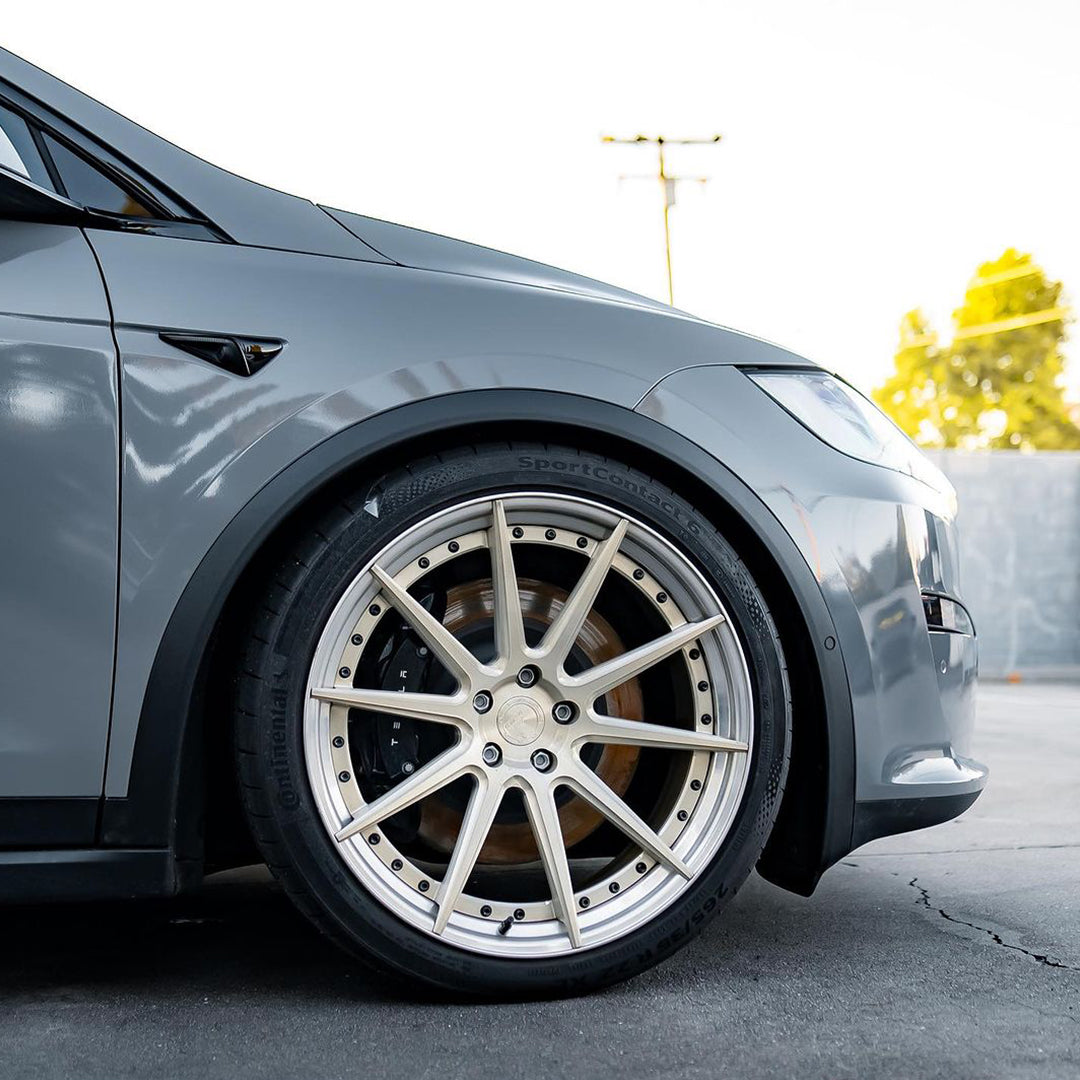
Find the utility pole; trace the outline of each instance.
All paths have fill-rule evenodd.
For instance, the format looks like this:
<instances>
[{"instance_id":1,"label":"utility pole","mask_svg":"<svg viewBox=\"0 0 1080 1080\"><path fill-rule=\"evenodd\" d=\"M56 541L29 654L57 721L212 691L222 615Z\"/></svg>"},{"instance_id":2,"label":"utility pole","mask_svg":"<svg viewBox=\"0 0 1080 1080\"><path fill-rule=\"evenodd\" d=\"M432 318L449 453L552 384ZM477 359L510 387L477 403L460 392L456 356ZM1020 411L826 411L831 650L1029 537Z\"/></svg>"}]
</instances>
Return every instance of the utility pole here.
<instances>
[{"instance_id":1,"label":"utility pole","mask_svg":"<svg viewBox=\"0 0 1080 1080\"><path fill-rule=\"evenodd\" d=\"M625 145L652 144L658 148L658 173L654 176L620 176L620 179L659 179L663 201L663 213L667 278L670 304L674 304L669 215L670 209L675 205L677 185L682 182L693 182L704 184L710 179L706 176L680 176L667 173L664 148L668 145L709 145L721 142L721 134L699 139L672 139L659 135L651 137L640 134L630 138L619 138L612 136L602 136L602 142Z\"/></svg>"}]
</instances>

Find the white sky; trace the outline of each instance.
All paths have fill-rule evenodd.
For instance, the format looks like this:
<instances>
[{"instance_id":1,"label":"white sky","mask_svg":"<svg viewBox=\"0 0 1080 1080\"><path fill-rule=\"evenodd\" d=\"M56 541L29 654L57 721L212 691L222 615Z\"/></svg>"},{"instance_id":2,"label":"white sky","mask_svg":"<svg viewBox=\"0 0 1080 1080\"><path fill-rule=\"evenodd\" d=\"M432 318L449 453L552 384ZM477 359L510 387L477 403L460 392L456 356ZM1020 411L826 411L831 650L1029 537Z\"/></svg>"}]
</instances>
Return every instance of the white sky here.
<instances>
[{"instance_id":1,"label":"white sky","mask_svg":"<svg viewBox=\"0 0 1080 1080\"><path fill-rule=\"evenodd\" d=\"M724 135L719 147L670 151L669 170L713 176L706 189L686 185L672 214L676 304L703 316L781 342L870 387L889 369L900 314L921 304L943 330L977 264L1011 245L1031 252L1080 299L1080 7L1078 0L741 0L474 2L247 4L191 0L179 5L56 0L48 5L5 5L1 43L201 157L255 179L321 202L495 246L665 299L659 184L617 178L656 167L653 149L601 145L600 134ZM1080 348L1073 346L1070 385L1080 391Z\"/></svg>"}]
</instances>

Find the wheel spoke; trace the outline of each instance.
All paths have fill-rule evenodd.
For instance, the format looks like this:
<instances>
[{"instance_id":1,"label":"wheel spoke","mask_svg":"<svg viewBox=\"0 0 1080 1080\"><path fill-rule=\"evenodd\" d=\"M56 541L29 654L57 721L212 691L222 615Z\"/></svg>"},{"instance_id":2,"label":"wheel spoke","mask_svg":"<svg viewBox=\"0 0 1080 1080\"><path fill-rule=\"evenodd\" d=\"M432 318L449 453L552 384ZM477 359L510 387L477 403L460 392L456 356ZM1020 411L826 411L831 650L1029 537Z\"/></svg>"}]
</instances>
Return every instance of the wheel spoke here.
<instances>
[{"instance_id":1,"label":"wheel spoke","mask_svg":"<svg viewBox=\"0 0 1080 1080\"><path fill-rule=\"evenodd\" d=\"M336 835L336 840L343 841L412 805L419 800L439 790L471 770L466 753L459 744L446 750L421 768L411 776L371 802L362 806Z\"/></svg>"},{"instance_id":2,"label":"wheel spoke","mask_svg":"<svg viewBox=\"0 0 1080 1080\"><path fill-rule=\"evenodd\" d=\"M722 737L712 733L599 715L592 713L586 723L575 734L577 743L605 743L676 750L724 752L747 752L749 748L747 743Z\"/></svg>"},{"instance_id":3,"label":"wheel spoke","mask_svg":"<svg viewBox=\"0 0 1080 1080\"><path fill-rule=\"evenodd\" d=\"M434 932L442 934L470 875L496 816L504 794L502 786L485 775L479 775L461 824L452 854L436 896L438 910L434 924Z\"/></svg>"},{"instance_id":4,"label":"wheel spoke","mask_svg":"<svg viewBox=\"0 0 1080 1080\"><path fill-rule=\"evenodd\" d=\"M371 572L392 604L426 643L463 686L467 686L481 666L469 650L437 619L378 565L371 567Z\"/></svg>"},{"instance_id":5,"label":"wheel spoke","mask_svg":"<svg viewBox=\"0 0 1080 1080\"><path fill-rule=\"evenodd\" d=\"M380 713L450 725L462 730L469 730L471 713L465 694L451 696L348 687L323 687L311 689L311 697L334 704L365 709Z\"/></svg>"},{"instance_id":6,"label":"wheel spoke","mask_svg":"<svg viewBox=\"0 0 1080 1080\"><path fill-rule=\"evenodd\" d=\"M489 543L494 591L495 635L496 652L505 667L514 662L520 662L525 650L524 627L517 579L503 500L494 500L493 505L493 523L489 533Z\"/></svg>"},{"instance_id":7,"label":"wheel spoke","mask_svg":"<svg viewBox=\"0 0 1080 1080\"><path fill-rule=\"evenodd\" d=\"M564 662L577 639L586 619L605 580L627 530L628 522L622 518L606 539L597 548L562 609L548 628L537 650L539 655L552 657L560 663Z\"/></svg>"},{"instance_id":8,"label":"wheel spoke","mask_svg":"<svg viewBox=\"0 0 1080 1080\"><path fill-rule=\"evenodd\" d=\"M552 787L534 788L530 783L524 783L522 789L527 812L537 843L542 863L549 885L553 905L568 934L572 947L579 948L582 943L573 888L566 851Z\"/></svg>"},{"instance_id":9,"label":"wheel spoke","mask_svg":"<svg viewBox=\"0 0 1080 1080\"><path fill-rule=\"evenodd\" d=\"M566 777L566 784L590 803L615 826L657 860L687 879L691 878L691 872L684 862L678 858L665 841L594 773L582 764Z\"/></svg>"},{"instance_id":10,"label":"wheel spoke","mask_svg":"<svg viewBox=\"0 0 1080 1080\"><path fill-rule=\"evenodd\" d=\"M724 615L719 614L697 622L687 623L656 639L572 677L564 679L565 685L585 691L592 700L617 687L668 657L725 621Z\"/></svg>"}]
</instances>

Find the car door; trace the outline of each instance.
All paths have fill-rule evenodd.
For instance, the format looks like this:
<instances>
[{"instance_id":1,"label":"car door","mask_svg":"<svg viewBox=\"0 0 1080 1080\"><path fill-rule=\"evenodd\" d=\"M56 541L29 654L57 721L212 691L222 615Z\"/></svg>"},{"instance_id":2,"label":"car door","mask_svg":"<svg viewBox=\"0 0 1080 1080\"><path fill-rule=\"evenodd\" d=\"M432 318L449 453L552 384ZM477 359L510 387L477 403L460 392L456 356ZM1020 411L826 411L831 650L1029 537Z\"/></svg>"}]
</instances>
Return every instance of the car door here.
<instances>
[{"instance_id":1,"label":"car door","mask_svg":"<svg viewBox=\"0 0 1080 1080\"><path fill-rule=\"evenodd\" d=\"M116 619L119 455L118 370L107 299L96 261L83 230L75 225L38 222L20 199L14 180L23 178L55 191L38 143L20 112L0 102L0 291L0 846L71 845L92 842L102 785L109 724Z\"/></svg>"}]
</instances>

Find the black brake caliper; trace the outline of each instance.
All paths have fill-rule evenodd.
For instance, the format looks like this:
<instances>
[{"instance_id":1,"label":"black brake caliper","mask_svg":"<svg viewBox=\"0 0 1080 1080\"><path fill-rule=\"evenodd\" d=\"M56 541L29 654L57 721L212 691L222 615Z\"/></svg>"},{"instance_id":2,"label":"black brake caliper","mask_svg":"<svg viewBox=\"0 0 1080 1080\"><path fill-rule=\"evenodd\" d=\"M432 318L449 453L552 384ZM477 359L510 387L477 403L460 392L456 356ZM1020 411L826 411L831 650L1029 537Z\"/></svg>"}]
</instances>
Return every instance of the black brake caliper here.
<instances>
[{"instance_id":1,"label":"black brake caliper","mask_svg":"<svg viewBox=\"0 0 1080 1080\"><path fill-rule=\"evenodd\" d=\"M408 718L377 714L358 740L358 748L365 775L377 794L384 792L414 773L420 766L421 743L418 723ZM383 651L378 672L379 689L397 692L424 692L432 662L431 653L408 624L402 624ZM391 818L398 832L415 836L420 820L419 803ZM420 600L441 622L446 603L445 593L431 593Z\"/></svg>"}]
</instances>

